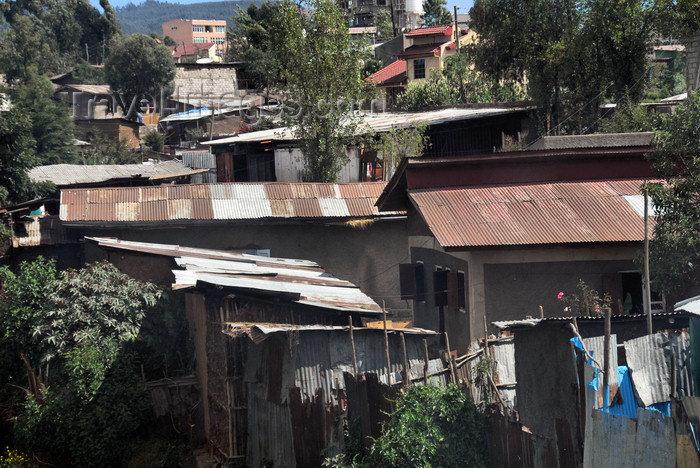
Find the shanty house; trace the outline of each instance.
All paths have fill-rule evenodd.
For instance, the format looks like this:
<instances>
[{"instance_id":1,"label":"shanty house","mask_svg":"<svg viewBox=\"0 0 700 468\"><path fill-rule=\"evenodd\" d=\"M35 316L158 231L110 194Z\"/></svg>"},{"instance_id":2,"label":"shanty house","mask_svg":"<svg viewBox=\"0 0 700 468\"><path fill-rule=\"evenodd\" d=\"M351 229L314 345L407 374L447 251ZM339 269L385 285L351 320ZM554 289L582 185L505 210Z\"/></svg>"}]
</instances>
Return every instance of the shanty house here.
<instances>
[{"instance_id":1,"label":"shanty house","mask_svg":"<svg viewBox=\"0 0 700 468\"><path fill-rule=\"evenodd\" d=\"M529 128L528 108L520 106L477 105L472 107L443 109L423 112L403 112L397 113L381 112L364 115L364 123L359 126L359 132L386 133L393 129L408 128L422 123L428 126L426 133L430 143L424 152L424 156L447 156L487 152L501 147L506 135L518 139L527 139ZM276 128L240 134L232 137L203 142L211 147L216 157L218 182L273 181L298 182L303 181L304 169L303 156L289 128ZM339 181L344 182L366 181L372 174L371 169L376 162L376 151L366 152L356 146L346 148L349 161L339 172ZM396 164L395 155L386 155L386 160L382 161L385 176L390 177Z\"/></svg>"},{"instance_id":2,"label":"shanty house","mask_svg":"<svg viewBox=\"0 0 700 468\"><path fill-rule=\"evenodd\" d=\"M508 320L540 315L539 305L545 316L563 315L565 306L558 298L558 293L572 294L581 280L601 295L610 294L615 313L632 313L643 309L641 273L633 260L644 240L644 198L640 187L653 177L644 155L649 149L650 134L572 137L554 149L488 154L449 158L419 158L404 160L376 204L381 210L407 210L410 263L402 266L402 297L412 300L415 326L449 332L451 340L461 349L484 334L484 321ZM663 310L663 302L655 306Z\"/></svg>"},{"instance_id":3,"label":"shanty house","mask_svg":"<svg viewBox=\"0 0 700 468\"><path fill-rule=\"evenodd\" d=\"M386 348L382 329L361 327L362 319L381 317L381 308L352 283L334 277L313 262L159 244L151 244L93 237L90 242L97 244L118 267L137 276L151 273L139 269L132 257L159 257L175 263L173 289L186 291L186 314L196 354L196 371L203 408L205 436L215 457L223 463L243 463L249 467L271 462L275 466L320 467L325 456L341 452L347 407L360 414L358 406L373 404L364 408L378 417L377 409L387 401L371 393L363 399L352 393L356 377L368 374L367 379L385 386L402 382L408 374L412 380L421 381L427 368L436 372L444 368L441 359L426 360L423 340L434 332L409 328L388 330ZM386 354L390 355L391 373L387 372ZM436 381L444 383L444 377L437 377Z\"/></svg>"},{"instance_id":4,"label":"shanty house","mask_svg":"<svg viewBox=\"0 0 700 468\"><path fill-rule=\"evenodd\" d=\"M327 184L319 183L235 183L228 184L186 185L62 190L61 195L60 220L69 231L80 236L115 237L131 241L168 243L194 247L250 251L269 250L270 255L313 260L358 285L378 302L385 301L387 307L395 317L404 317L408 312L406 302L400 299L398 288L398 264L405 260L407 249L404 213L379 213L373 205L384 187L384 183Z\"/></svg>"}]
</instances>

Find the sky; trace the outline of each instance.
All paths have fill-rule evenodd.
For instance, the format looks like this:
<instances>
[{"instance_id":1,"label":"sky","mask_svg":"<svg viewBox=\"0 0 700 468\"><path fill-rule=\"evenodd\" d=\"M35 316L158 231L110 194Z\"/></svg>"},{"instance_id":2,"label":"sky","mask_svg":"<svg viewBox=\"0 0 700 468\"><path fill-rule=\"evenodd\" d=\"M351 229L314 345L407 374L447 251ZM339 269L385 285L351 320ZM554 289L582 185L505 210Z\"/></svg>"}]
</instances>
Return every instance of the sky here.
<instances>
[{"instance_id":1,"label":"sky","mask_svg":"<svg viewBox=\"0 0 700 468\"><path fill-rule=\"evenodd\" d=\"M455 4L458 8L458 14L468 13L469 9L473 6L473 0L447 0L447 6L452 13ZM131 2L135 4L144 3L140 0L110 0L111 7L121 7ZM211 0L166 0L172 3L177 3L186 4L199 3L203 1L213 1ZM90 3L100 11L103 11L99 6L99 0L90 0Z\"/></svg>"}]
</instances>

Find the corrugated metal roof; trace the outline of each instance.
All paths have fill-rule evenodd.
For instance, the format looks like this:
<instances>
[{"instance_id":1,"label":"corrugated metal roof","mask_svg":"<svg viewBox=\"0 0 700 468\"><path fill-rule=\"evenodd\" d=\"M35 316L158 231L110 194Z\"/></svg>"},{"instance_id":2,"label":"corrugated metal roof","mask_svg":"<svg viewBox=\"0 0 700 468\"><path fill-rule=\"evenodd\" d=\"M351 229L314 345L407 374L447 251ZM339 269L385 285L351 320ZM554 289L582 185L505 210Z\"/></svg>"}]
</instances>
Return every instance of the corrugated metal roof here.
<instances>
[{"instance_id":1,"label":"corrugated metal roof","mask_svg":"<svg viewBox=\"0 0 700 468\"><path fill-rule=\"evenodd\" d=\"M374 205L386 182L335 184L266 182L262 183L239 183L200 185L181 185L173 186L67 189L61 191L60 217L62 221L70 223L86 223L95 224L131 222L155 223L188 220L240 220L286 218L330 218L337 219L365 217L396 216L397 212L380 212Z\"/></svg>"},{"instance_id":2,"label":"corrugated metal roof","mask_svg":"<svg viewBox=\"0 0 700 468\"><path fill-rule=\"evenodd\" d=\"M178 161L166 161L160 163L150 164L106 165L82 165L60 164L35 167L28 172L31 182L51 182L60 187L63 186L104 182L116 179L145 178L160 178L175 177L192 173L191 169Z\"/></svg>"},{"instance_id":3,"label":"corrugated metal roof","mask_svg":"<svg viewBox=\"0 0 700 468\"><path fill-rule=\"evenodd\" d=\"M53 245L77 242L76 238L64 229L58 216L52 216L48 215L39 217L27 217L19 222L24 223L25 233L21 235L15 234L12 239L13 247L30 247L42 245Z\"/></svg>"},{"instance_id":4,"label":"corrugated metal roof","mask_svg":"<svg viewBox=\"0 0 700 468\"><path fill-rule=\"evenodd\" d=\"M491 323L500 329L507 330L521 328L529 328L534 327L541 323L563 323L572 322L575 317L579 323L584 322L602 322L605 317L576 317L571 316L567 317L547 317L540 319L527 319L504 321L495 321ZM654 313L652 318L664 318L685 317L695 315L699 315L698 313L681 309L675 312L665 313ZM639 320L646 320L646 315L640 314L635 315L612 315L612 321Z\"/></svg>"},{"instance_id":5,"label":"corrugated metal roof","mask_svg":"<svg viewBox=\"0 0 700 468\"><path fill-rule=\"evenodd\" d=\"M644 220L624 196L637 195L643 180L630 181L637 187L637 193L629 193L629 184L621 185L611 181L582 181L483 187L458 187L416 190L409 191L409 196L421 214L442 247L464 247L561 244L608 242L641 242L644 238Z\"/></svg>"},{"instance_id":6,"label":"corrugated metal roof","mask_svg":"<svg viewBox=\"0 0 700 468\"><path fill-rule=\"evenodd\" d=\"M314 307L349 312L357 312L368 315L375 315L382 312L381 308L368 296L352 283L333 277L314 262L292 259L279 259L233 252L225 252L214 250L185 248L177 246L125 241L111 238L85 238L105 247L173 257L182 270L172 270L175 277L174 289L185 289L203 285L210 285L256 295L271 296L279 299ZM182 253L193 254L189 256Z\"/></svg>"},{"instance_id":7,"label":"corrugated metal roof","mask_svg":"<svg viewBox=\"0 0 700 468\"><path fill-rule=\"evenodd\" d=\"M430 125L435 125L448 122L501 115L523 111L523 108L497 108L450 108L424 112L379 113L363 115L364 121L359 127L360 132L369 130L380 133L389 131L393 128L404 128L424 122ZM202 144L211 145L233 144L247 142L259 142L268 140L289 141L295 140L289 127L280 128L251 132L216 140L203 142Z\"/></svg>"},{"instance_id":8,"label":"corrugated metal roof","mask_svg":"<svg viewBox=\"0 0 700 468\"><path fill-rule=\"evenodd\" d=\"M406 37L410 38L426 36L437 35L443 35L448 36L452 35L452 25L448 25L444 26L433 26L414 29L407 34Z\"/></svg>"},{"instance_id":9,"label":"corrugated metal roof","mask_svg":"<svg viewBox=\"0 0 700 468\"><path fill-rule=\"evenodd\" d=\"M669 401L671 392L670 383L670 372L671 350L668 335L661 333L647 335L627 341L624 344L627 362L630 369L635 392L641 405L646 407L656 403Z\"/></svg>"}]
</instances>

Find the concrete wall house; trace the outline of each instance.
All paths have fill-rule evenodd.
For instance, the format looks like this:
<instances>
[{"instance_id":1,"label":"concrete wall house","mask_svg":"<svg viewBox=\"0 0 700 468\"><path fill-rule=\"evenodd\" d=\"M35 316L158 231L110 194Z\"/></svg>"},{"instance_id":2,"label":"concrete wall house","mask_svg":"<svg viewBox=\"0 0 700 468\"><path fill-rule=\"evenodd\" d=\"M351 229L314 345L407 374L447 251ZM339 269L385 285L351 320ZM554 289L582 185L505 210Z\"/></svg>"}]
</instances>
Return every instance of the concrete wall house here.
<instances>
[{"instance_id":1,"label":"concrete wall house","mask_svg":"<svg viewBox=\"0 0 700 468\"><path fill-rule=\"evenodd\" d=\"M410 314L406 302L400 299L398 288L398 265L406 259L407 245L405 217L402 213L379 213L373 205L384 188L384 183L325 184L321 183L218 183L202 185L170 185L166 186L80 189L70 189L61 191L60 219L67 230L77 236L115 237L131 241L168 243L192 247L252 251L269 251L270 255L291 258L304 258L316 262L359 286L379 303L385 301L390 314L403 319Z\"/></svg>"},{"instance_id":2,"label":"concrete wall house","mask_svg":"<svg viewBox=\"0 0 700 468\"><path fill-rule=\"evenodd\" d=\"M404 160L377 203L380 210L407 210L410 263L401 266L402 296L412 301L415 326L448 332L457 349L465 349L470 342L484 336L484 321L519 319L540 314L539 305L547 317L565 314L564 305L557 297L559 292L574 293L580 280L603 295L610 294L615 313L632 313L643 308L641 274L633 259L642 245L644 230L642 183L654 179L644 154L650 150L650 134L559 137L539 143L549 149L447 158L420 158ZM664 309L663 302L657 302L654 307Z\"/></svg>"}]
</instances>

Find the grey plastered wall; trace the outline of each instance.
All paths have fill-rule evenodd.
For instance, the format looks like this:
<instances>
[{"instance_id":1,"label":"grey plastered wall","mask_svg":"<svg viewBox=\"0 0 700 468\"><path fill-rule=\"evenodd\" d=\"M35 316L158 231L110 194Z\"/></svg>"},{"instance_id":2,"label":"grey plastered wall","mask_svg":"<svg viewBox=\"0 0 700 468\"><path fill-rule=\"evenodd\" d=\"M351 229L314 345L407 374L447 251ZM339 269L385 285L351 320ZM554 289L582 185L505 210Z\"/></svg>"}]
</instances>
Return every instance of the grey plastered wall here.
<instances>
[{"instance_id":1,"label":"grey plastered wall","mask_svg":"<svg viewBox=\"0 0 700 468\"><path fill-rule=\"evenodd\" d=\"M276 224L241 224L197 225L148 229L121 228L99 229L81 229L81 233L86 236L116 237L125 240L178 245L204 248L234 250L239 249L270 249L272 256L311 260L318 263L334 276L352 282L381 305L383 299L387 308L398 319L411 319L410 305L400 299L399 280L399 264L408 262L408 248L405 217L396 219L376 221L363 229L350 227L340 222L334 225L314 223ZM104 258L104 252L93 246L86 246L86 262Z\"/></svg>"},{"instance_id":2,"label":"grey plastered wall","mask_svg":"<svg viewBox=\"0 0 700 468\"><path fill-rule=\"evenodd\" d=\"M559 292L564 292L566 296L577 292L577 285L580 279L590 288L596 290L602 297L604 290L603 279L604 275L614 275L621 271L637 270L637 268L631 260L612 260L608 261L585 261L489 264L484 264L485 292L485 301L490 321L522 319L528 316L539 317L538 305L542 305L545 317L556 316L570 316L571 314L564 311L565 304L556 298Z\"/></svg>"}]
</instances>

